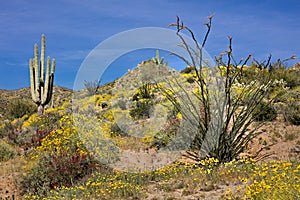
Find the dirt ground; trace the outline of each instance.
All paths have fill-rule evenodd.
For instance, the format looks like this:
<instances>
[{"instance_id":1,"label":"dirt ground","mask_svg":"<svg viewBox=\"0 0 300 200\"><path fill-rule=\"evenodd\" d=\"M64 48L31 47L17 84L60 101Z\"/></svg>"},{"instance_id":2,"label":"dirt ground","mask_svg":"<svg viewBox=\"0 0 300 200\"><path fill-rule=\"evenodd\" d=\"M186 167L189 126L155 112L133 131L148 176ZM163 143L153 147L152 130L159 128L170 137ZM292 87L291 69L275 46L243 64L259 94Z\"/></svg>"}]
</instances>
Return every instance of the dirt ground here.
<instances>
[{"instance_id":1,"label":"dirt ground","mask_svg":"<svg viewBox=\"0 0 300 200\"><path fill-rule=\"evenodd\" d=\"M19 177L22 175L22 170L23 162L17 157L13 159L6 162L0 162L0 198L4 198L13 196L14 195L16 199L19 199L19 191L18 186L20 179Z\"/></svg>"}]
</instances>

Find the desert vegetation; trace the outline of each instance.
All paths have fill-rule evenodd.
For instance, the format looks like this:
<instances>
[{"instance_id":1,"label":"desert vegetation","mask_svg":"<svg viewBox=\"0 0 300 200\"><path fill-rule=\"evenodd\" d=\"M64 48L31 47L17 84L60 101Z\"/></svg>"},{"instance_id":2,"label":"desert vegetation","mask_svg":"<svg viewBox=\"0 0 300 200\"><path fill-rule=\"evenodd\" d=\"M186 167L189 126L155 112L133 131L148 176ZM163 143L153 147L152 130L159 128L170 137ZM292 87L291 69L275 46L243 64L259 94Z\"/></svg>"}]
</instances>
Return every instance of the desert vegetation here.
<instances>
[{"instance_id":1,"label":"desert vegetation","mask_svg":"<svg viewBox=\"0 0 300 200\"><path fill-rule=\"evenodd\" d=\"M271 56L262 62L257 61L249 56L238 61L233 57L233 38L229 37L229 49L216 58L216 65L211 66L203 57L203 51L211 29L213 17L209 16L206 25L207 29L203 41L199 42L192 30L178 19L170 26L175 28L184 48L191 57L187 58L174 54L185 62L187 67L180 72L176 72L167 65L157 52L154 58L142 62L127 74L111 83L100 85L100 81L86 80L84 90L73 92L53 85L54 69L55 63L52 64L52 75L50 71L50 57L46 69L46 87L42 87L45 77L37 78L38 54L36 46L34 61L30 61L31 79L31 90L27 88L20 99L21 90L17 93L1 90L1 96L0 151L0 199L207 199L297 199L300 194L300 165L299 161L300 143L300 94L299 69L287 67L287 61L295 57L273 62ZM180 151L180 155L170 163L151 169L151 162L145 162L144 168L135 168L139 164L128 165L133 158L123 161L120 155L124 152L136 152L143 155L154 155L162 150L167 151ZM185 30L195 43L189 45L181 35ZM53 105L47 107L51 100ZM34 104L30 98L30 90ZM43 63L40 68L44 71Z\"/></svg>"}]
</instances>

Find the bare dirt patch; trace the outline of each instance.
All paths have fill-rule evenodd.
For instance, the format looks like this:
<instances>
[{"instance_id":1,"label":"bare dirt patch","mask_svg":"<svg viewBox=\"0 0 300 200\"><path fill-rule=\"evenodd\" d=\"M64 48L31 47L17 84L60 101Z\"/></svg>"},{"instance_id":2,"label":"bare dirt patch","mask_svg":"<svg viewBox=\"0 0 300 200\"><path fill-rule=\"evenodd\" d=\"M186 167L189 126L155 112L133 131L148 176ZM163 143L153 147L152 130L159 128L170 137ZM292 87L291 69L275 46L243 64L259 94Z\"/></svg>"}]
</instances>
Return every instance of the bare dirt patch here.
<instances>
[{"instance_id":1,"label":"bare dirt patch","mask_svg":"<svg viewBox=\"0 0 300 200\"><path fill-rule=\"evenodd\" d=\"M19 191L18 187L20 179L21 172L23 164L22 160L18 157L15 158L10 160L6 162L0 162L0 198L12 197L14 194L14 196L17 200L19 196Z\"/></svg>"}]
</instances>

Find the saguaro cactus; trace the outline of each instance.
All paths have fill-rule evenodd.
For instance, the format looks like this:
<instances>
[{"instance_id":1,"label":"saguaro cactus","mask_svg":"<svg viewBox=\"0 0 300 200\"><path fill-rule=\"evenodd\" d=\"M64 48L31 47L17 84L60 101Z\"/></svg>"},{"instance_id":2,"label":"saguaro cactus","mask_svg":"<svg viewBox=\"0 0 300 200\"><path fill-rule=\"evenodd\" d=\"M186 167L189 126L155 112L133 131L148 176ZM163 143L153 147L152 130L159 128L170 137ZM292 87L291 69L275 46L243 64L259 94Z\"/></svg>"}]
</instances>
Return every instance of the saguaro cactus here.
<instances>
[{"instance_id":1,"label":"saguaro cactus","mask_svg":"<svg viewBox=\"0 0 300 200\"><path fill-rule=\"evenodd\" d=\"M151 59L153 60L152 61L156 63L157 64L163 64L164 59L163 56L160 60L159 51L160 50L156 50L156 57Z\"/></svg>"},{"instance_id":2,"label":"saguaro cactus","mask_svg":"<svg viewBox=\"0 0 300 200\"><path fill-rule=\"evenodd\" d=\"M43 33L42 38L41 49L41 53L40 62L39 59L38 50L38 46L36 43L34 46L34 58L29 60L30 73L30 77L31 93L33 101L38 105L38 114L39 116L43 114L45 105L47 105L50 101L52 97L53 85L55 66L55 59L52 59L51 69L51 73L50 70L50 59L49 55L47 58L46 71L45 73L45 37Z\"/></svg>"}]
</instances>

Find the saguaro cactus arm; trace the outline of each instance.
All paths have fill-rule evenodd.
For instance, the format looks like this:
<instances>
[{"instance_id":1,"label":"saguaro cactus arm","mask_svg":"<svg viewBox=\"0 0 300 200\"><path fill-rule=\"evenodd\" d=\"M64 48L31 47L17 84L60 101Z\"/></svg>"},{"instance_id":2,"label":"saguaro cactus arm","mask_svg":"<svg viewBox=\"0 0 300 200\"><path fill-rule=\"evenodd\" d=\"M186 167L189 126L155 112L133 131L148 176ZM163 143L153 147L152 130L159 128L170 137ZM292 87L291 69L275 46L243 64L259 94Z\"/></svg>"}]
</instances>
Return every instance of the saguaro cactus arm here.
<instances>
[{"instance_id":1,"label":"saguaro cactus arm","mask_svg":"<svg viewBox=\"0 0 300 200\"><path fill-rule=\"evenodd\" d=\"M42 35L41 50L40 66L40 86L43 87L45 83L45 77L44 79L45 73L44 75L45 68L44 70L45 58L45 38L44 34ZM41 98L44 96L44 90L41 90L41 94L40 92Z\"/></svg>"},{"instance_id":2,"label":"saguaro cactus arm","mask_svg":"<svg viewBox=\"0 0 300 200\"><path fill-rule=\"evenodd\" d=\"M31 94L32 98L34 102L38 102L38 98L37 100L35 92L36 91L35 78L35 70L33 62L34 62L31 58L29 62L30 64L29 63L30 67L30 78Z\"/></svg>"},{"instance_id":3,"label":"saguaro cactus arm","mask_svg":"<svg viewBox=\"0 0 300 200\"><path fill-rule=\"evenodd\" d=\"M36 102L37 104L40 103L40 91L39 76L40 76L39 72L38 51L38 46L39 45L35 44L34 49L34 63L35 79L35 92L34 96L35 95L38 102Z\"/></svg>"},{"instance_id":4,"label":"saguaro cactus arm","mask_svg":"<svg viewBox=\"0 0 300 200\"><path fill-rule=\"evenodd\" d=\"M50 102L52 94L53 88L54 73L55 69L55 61L56 60L52 59L51 70L51 75L50 72L50 57L47 58L47 60L46 75L45 85L42 91L43 93L42 97L41 104L46 105Z\"/></svg>"}]
</instances>

